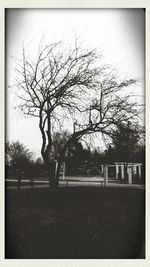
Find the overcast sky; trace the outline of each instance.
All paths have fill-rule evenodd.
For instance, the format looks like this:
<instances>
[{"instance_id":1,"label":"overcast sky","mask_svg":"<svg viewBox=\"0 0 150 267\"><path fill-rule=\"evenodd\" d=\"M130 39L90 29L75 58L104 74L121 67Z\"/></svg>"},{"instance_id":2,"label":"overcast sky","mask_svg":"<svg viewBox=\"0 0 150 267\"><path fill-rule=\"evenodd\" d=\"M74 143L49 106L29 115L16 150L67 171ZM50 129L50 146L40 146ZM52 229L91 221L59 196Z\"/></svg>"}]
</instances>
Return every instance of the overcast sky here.
<instances>
[{"instance_id":1,"label":"overcast sky","mask_svg":"<svg viewBox=\"0 0 150 267\"><path fill-rule=\"evenodd\" d=\"M14 105L11 86L16 75L15 70L18 60L21 59L23 44L33 56L36 51L37 51L39 42L43 37L46 43L50 43L63 39L67 42L71 42L73 40L75 32L80 37L84 46L88 46L90 48L97 48L98 51L102 51L105 57L105 61L117 68L120 75L126 75L126 77L136 77L144 80L144 10L142 9L7 9L6 14L6 93L6 138L10 141L14 141L18 140L26 146L37 155L40 155L41 139L40 132L38 128L38 120L34 119L26 119L16 113L13 107ZM142 86L138 91L132 93L144 95L144 90Z\"/></svg>"}]
</instances>

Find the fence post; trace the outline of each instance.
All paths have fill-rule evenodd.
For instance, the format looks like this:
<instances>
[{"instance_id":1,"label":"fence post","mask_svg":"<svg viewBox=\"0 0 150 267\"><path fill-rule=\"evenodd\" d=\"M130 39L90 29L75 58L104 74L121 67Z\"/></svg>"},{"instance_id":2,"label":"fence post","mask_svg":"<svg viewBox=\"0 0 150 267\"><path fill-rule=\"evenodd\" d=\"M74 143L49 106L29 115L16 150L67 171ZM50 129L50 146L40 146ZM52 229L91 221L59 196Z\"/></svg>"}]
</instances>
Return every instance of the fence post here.
<instances>
[{"instance_id":1,"label":"fence post","mask_svg":"<svg viewBox=\"0 0 150 267\"><path fill-rule=\"evenodd\" d=\"M118 168L118 164L116 164L116 179L118 179L118 174L119 172Z\"/></svg>"},{"instance_id":2,"label":"fence post","mask_svg":"<svg viewBox=\"0 0 150 267\"><path fill-rule=\"evenodd\" d=\"M104 186L108 186L108 165L104 165Z\"/></svg>"},{"instance_id":3,"label":"fence post","mask_svg":"<svg viewBox=\"0 0 150 267\"><path fill-rule=\"evenodd\" d=\"M138 166L139 170L139 179L141 179L141 165Z\"/></svg>"},{"instance_id":4,"label":"fence post","mask_svg":"<svg viewBox=\"0 0 150 267\"><path fill-rule=\"evenodd\" d=\"M124 179L124 164L122 164L121 167L121 179Z\"/></svg>"},{"instance_id":5,"label":"fence post","mask_svg":"<svg viewBox=\"0 0 150 267\"><path fill-rule=\"evenodd\" d=\"M135 165L133 165L133 173L136 174L138 172L136 170L137 166Z\"/></svg>"},{"instance_id":6,"label":"fence post","mask_svg":"<svg viewBox=\"0 0 150 267\"><path fill-rule=\"evenodd\" d=\"M35 178L31 177L31 187L33 190L33 179Z\"/></svg>"},{"instance_id":7,"label":"fence post","mask_svg":"<svg viewBox=\"0 0 150 267\"><path fill-rule=\"evenodd\" d=\"M65 162L63 162L63 177L62 177L64 181L65 177Z\"/></svg>"},{"instance_id":8,"label":"fence post","mask_svg":"<svg viewBox=\"0 0 150 267\"><path fill-rule=\"evenodd\" d=\"M55 178L56 176L58 164L58 161L56 159L55 164Z\"/></svg>"},{"instance_id":9,"label":"fence post","mask_svg":"<svg viewBox=\"0 0 150 267\"><path fill-rule=\"evenodd\" d=\"M18 176L18 190L22 189L21 188L21 178L22 177Z\"/></svg>"},{"instance_id":10,"label":"fence post","mask_svg":"<svg viewBox=\"0 0 150 267\"><path fill-rule=\"evenodd\" d=\"M128 166L128 183L131 184L132 184L132 167L130 166Z\"/></svg>"},{"instance_id":11,"label":"fence post","mask_svg":"<svg viewBox=\"0 0 150 267\"><path fill-rule=\"evenodd\" d=\"M101 165L101 171L103 174L104 170L104 165Z\"/></svg>"}]
</instances>

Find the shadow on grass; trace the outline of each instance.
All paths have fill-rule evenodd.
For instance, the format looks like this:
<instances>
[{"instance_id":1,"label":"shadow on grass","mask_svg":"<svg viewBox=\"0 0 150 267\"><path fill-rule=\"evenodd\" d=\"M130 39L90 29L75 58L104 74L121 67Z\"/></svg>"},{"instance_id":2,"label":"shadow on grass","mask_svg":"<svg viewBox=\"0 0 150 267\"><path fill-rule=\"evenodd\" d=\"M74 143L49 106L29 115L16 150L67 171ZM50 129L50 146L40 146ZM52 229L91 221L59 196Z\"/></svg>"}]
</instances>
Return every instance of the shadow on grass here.
<instances>
[{"instance_id":1,"label":"shadow on grass","mask_svg":"<svg viewBox=\"0 0 150 267\"><path fill-rule=\"evenodd\" d=\"M34 258L57 259L61 258L72 259L88 259L92 258L99 259L118 259L145 258L145 224L144 220L145 216L145 191L140 189L120 188L81 188L61 188L55 193L51 193L49 189L45 189L7 190L6 193L6 213L5 258L20 258L29 259Z\"/></svg>"}]
</instances>

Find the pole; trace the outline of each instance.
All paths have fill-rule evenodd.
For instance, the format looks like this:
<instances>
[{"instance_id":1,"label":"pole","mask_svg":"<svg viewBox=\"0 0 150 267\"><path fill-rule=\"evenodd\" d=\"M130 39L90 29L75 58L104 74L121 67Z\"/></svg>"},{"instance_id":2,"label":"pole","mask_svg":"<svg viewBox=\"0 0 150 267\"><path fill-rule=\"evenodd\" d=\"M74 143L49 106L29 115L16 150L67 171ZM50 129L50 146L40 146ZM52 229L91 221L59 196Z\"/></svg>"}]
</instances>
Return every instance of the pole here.
<instances>
[{"instance_id":1,"label":"pole","mask_svg":"<svg viewBox=\"0 0 150 267\"><path fill-rule=\"evenodd\" d=\"M63 162L63 181L65 178L65 162Z\"/></svg>"},{"instance_id":2,"label":"pole","mask_svg":"<svg viewBox=\"0 0 150 267\"><path fill-rule=\"evenodd\" d=\"M131 184L132 184L132 167L130 166L128 166L128 183Z\"/></svg>"},{"instance_id":3,"label":"pole","mask_svg":"<svg viewBox=\"0 0 150 267\"><path fill-rule=\"evenodd\" d=\"M33 190L33 180L34 178L32 176L30 182L31 180L31 187Z\"/></svg>"},{"instance_id":4,"label":"pole","mask_svg":"<svg viewBox=\"0 0 150 267\"><path fill-rule=\"evenodd\" d=\"M136 170L137 166L135 165L133 165L133 173L136 174Z\"/></svg>"},{"instance_id":5,"label":"pole","mask_svg":"<svg viewBox=\"0 0 150 267\"><path fill-rule=\"evenodd\" d=\"M116 179L118 179L118 171L119 173L118 168L118 164L116 164Z\"/></svg>"},{"instance_id":6,"label":"pole","mask_svg":"<svg viewBox=\"0 0 150 267\"><path fill-rule=\"evenodd\" d=\"M21 186L21 178L22 177L18 176L18 190L20 190Z\"/></svg>"},{"instance_id":7,"label":"pole","mask_svg":"<svg viewBox=\"0 0 150 267\"><path fill-rule=\"evenodd\" d=\"M55 161L55 179L56 177L57 169L58 165L58 161Z\"/></svg>"},{"instance_id":8,"label":"pole","mask_svg":"<svg viewBox=\"0 0 150 267\"><path fill-rule=\"evenodd\" d=\"M124 164L122 164L121 167L121 178L124 179Z\"/></svg>"},{"instance_id":9,"label":"pole","mask_svg":"<svg viewBox=\"0 0 150 267\"><path fill-rule=\"evenodd\" d=\"M108 186L108 165L104 165L104 186Z\"/></svg>"},{"instance_id":10,"label":"pole","mask_svg":"<svg viewBox=\"0 0 150 267\"><path fill-rule=\"evenodd\" d=\"M139 167L139 179L141 179L141 165L137 166Z\"/></svg>"}]
</instances>

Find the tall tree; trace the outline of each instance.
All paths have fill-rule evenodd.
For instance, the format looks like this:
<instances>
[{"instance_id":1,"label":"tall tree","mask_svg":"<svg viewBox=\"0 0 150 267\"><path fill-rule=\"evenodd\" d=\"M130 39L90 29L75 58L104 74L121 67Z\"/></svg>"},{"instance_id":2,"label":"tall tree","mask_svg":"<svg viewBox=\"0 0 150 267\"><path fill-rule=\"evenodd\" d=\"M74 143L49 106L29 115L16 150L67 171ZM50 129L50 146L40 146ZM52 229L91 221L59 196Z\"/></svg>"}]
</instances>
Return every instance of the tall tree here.
<instances>
[{"instance_id":1,"label":"tall tree","mask_svg":"<svg viewBox=\"0 0 150 267\"><path fill-rule=\"evenodd\" d=\"M23 58L22 65L18 67L18 73L20 76L17 80L18 96L21 101L19 106L24 114L37 117L39 121L39 128L41 132L42 140L41 154L48 169L51 182L54 187L58 185L60 167L67 147L77 139L79 140L82 136L98 132L110 136L119 123L128 121L129 119L133 123L137 123L138 107L136 103L131 102L128 94L125 95L124 89L136 83L135 79L123 80L119 80L115 73L100 65L100 59L97 55L95 50L88 51L79 47L75 40L74 47L64 48L62 42L43 47L39 47L39 52L37 58L33 61L27 55L25 49L23 49ZM74 129L61 149L59 157L59 162L55 179L50 167L50 159L54 143L53 134L57 130L64 130L68 122L74 125Z\"/></svg>"}]
</instances>

